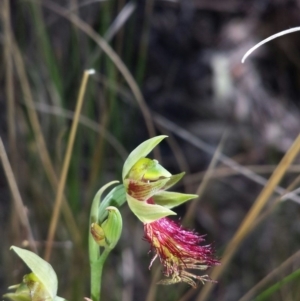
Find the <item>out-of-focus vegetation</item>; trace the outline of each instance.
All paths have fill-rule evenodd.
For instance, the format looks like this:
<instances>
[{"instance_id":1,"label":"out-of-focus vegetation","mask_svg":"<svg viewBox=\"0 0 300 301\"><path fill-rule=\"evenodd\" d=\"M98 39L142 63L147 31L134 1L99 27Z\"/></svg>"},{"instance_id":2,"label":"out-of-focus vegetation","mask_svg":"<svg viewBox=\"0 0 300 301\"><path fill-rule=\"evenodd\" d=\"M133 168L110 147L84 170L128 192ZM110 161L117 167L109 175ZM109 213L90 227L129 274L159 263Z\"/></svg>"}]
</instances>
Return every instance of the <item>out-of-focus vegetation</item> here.
<instances>
[{"instance_id":1,"label":"out-of-focus vegetation","mask_svg":"<svg viewBox=\"0 0 300 301\"><path fill-rule=\"evenodd\" d=\"M103 286L103 300L148 300L249 300L259 295L259 300L298 300L300 293L299 279L300 219L298 188L300 167L298 158L300 119L299 97L300 93L299 33L280 38L259 49L242 65L240 61L244 53L258 41L277 32L300 24L300 7L297 1L260 1L155 0L136 1L114 0L91 1L79 0L60 1L0 0L0 9L0 135L1 139L0 200L1 241L0 260L0 287L3 294L9 285L20 282L24 267L8 250L11 245L28 246L43 257L54 211L67 149L70 132L84 71L94 69L97 73L89 76L67 175L50 261L59 277L59 295L71 300L80 300L89 294L89 270L87 254L88 215L92 199L98 188L111 180L121 179L121 168L128 153L142 141L156 133L166 134L170 136L155 155L172 174L185 170L187 174L179 189L188 193L200 193L200 199L176 210L184 223L201 233L208 233L206 239L214 245L223 264L211 273L218 283L192 290L184 284L160 287L155 284L161 277L158 263L149 271L149 246L143 239L143 226L124 205L121 210L125 224L121 239L106 264ZM296 189L296 194L286 194Z\"/></svg>"}]
</instances>

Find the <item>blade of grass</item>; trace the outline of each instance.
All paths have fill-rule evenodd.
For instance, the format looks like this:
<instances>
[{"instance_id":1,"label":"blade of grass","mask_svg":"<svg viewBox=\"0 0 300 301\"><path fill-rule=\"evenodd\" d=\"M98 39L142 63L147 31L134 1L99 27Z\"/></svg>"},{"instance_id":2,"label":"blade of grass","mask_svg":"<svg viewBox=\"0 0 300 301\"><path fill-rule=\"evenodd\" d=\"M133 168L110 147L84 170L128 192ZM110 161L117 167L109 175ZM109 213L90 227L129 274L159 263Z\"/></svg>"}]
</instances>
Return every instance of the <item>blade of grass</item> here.
<instances>
[{"instance_id":1,"label":"blade of grass","mask_svg":"<svg viewBox=\"0 0 300 301\"><path fill-rule=\"evenodd\" d=\"M49 261L51 254L54 236L57 226L60 212L63 199L63 193L65 186L68 171L72 152L73 147L78 126L80 113L82 107L87 84L89 76L94 73L94 70L88 70L84 72L79 92L78 98L76 104L74 119L72 123L70 134L64 159L61 174L57 192L53 211L49 229L48 234L45 254L44 257L46 261Z\"/></svg>"},{"instance_id":2,"label":"blade of grass","mask_svg":"<svg viewBox=\"0 0 300 301\"><path fill-rule=\"evenodd\" d=\"M267 289L254 299L254 301L259 301L270 300L271 295L272 295L277 291L283 286L292 281L295 280L300 277L300 268L289 275L285 277L280 281L273 285Z\"/></svg>"},{"instance_id":3,"label":"blade of grass","mask_svg":"<svg viewBox=\"0 0 300 301\"><path fill-rule=\"evenodd\" d=\"M38 153L40 157L42 164L50 183L54 191L56 191L58 183L57 177L53 166L50 157L44 138L36 111L33 109L29 109L28 112L30 123L32 127L39 152ZM12 53L18 76L20 80L21 88L24 96L24 100L28 108L34 108L34 103L33 98L26 72L24 62L19 48L12 35L13 49ZM80 244L81 240L80 232L77 226L67 201L66 201L64 196L63 209L63 213L66 220L66 224L72 236L74 242L78 245Z\"/></svg>"},{"instance_id":4,"label":"blade of grass","mask_svg":"<svg viewBox=\"0 0 300 301\"><path fill-rule=\"evenodd\" d=\"M30 3L30 9L32 13L33 19L33 23L36 25L33 27L36 31L36 37L37 35L36 41L38 41L38 47L44 58L46 63L47 69L54 84L57 90L60 97L62 97L63 93L63 83L57 62L53 52L49 37L45 26L43 16L42 18L41 4L39 0L38 2L34 2Z\"/></svg>"},{"instance_id":5,"label":"blade of grass","mask_svg":"<svg viewBox=\"0 0 300 301\"><path fill-rule=\"evenodd\" d=\"M111 18L106 19L105 26L102 27L101 32L105 33L103 37L107 42L110 42L117 33L128 19L132 13L135 7L135 5L131 3L128 3L128 9L127 6L121 11L110 26L109 25ZM90 65L94 65L97 60L99 60L100 57L102 53L102 48L98 48L90 55L88 63ZM104 16L108 15L104 9ZM107 5L103 6L105 7L107 11Z\"/></svg>"},{"instance_id":6,"label":"blade of grass","mask_svg":"<svg viewBox=\"0 0 300 301\"><path fill-rule=\"evenodd\" d=\"M248 233L251 225L257 218L263 208L269 199L290 165L298 154L300 150L300 134L296 139L293 144L284 156L273 173L268 182L261 192L246 216L234 236L229 243L225 250L220 266L214 268L211 274L212 279L217 280L222 274L230 263L231 259ZM213 287L212 283L208 283L203 289L195 300L202 301L206 300L209 296Z\"/></svg>"},{"instance_id":7,"label":"blade of grass","mask_svg":"<svg viewBox=\"0 0 300 301\"><path fill-rule=\"evenodd\" d=\"M29 221L24 208L25 208L14 176L13 171L9 162L5 149L1 136L0 138L0 157L2 161L3 168L13 197L15 209L19 217L21 223L26 230L28 237L29 244L32 250L36 253L37 253L37 249L34 240L32 232Z\"/></svg>"},{"instance_id":8,"label":"blade of grass","mask_svg":"<svg viewBox=\"0 0 300 301\"><path fill-rule=\"evenodd\" d=\"M144 20L141 39L140 41L139 50L139 60L137 66L137 70L136 74L137 82L141 85L145 73L147 62L147 58L148 46L150 30L150 22L152 14L154 2L153 0L147 0L145 5Z\"/></svg>"}]
</instances>

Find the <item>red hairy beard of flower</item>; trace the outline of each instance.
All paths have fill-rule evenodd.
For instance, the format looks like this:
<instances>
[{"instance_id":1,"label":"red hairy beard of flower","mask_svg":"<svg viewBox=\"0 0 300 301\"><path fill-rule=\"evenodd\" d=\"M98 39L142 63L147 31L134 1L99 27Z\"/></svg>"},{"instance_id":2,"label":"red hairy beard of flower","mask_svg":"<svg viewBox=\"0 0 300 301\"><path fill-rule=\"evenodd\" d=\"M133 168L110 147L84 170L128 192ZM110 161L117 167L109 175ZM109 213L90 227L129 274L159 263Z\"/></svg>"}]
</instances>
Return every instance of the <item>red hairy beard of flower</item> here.
<instances>
[{"instance_id":1,"label":"red hairy beard of flower","mask_svg":"<svg viewBox=\"0 0 300 301\"><path fill-rule=\"evenodd\" d=\"M163 271L164 275L171 278L160 280L158 284L171 284L179 282L185 282L195 288L197 284L194 280L199 280L203 283L206 281L213 281L206 275L195 275L187 270L205 270L211 266L220 264L220 262L213 257L213 251L210 245L201 246L200 243L205 241L203 237L192 231L184 229L175 222L167 218L162 218L158 220L150 223L144 224L145 238L151 245L156 254L155 255L150 264L149 269L154 261L158 256L165 269Z\"/></svg>"}]
</instances>

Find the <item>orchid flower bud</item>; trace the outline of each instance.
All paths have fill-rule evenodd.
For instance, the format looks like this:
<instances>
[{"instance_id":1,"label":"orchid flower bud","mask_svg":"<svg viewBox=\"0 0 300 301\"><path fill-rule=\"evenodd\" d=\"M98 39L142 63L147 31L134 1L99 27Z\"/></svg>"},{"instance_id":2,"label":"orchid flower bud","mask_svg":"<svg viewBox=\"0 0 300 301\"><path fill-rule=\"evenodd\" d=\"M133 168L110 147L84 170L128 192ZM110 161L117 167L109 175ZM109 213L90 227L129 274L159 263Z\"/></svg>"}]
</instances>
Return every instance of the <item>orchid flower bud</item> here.
<instances>
[{"instance_id":1,"label":"orchid flower bud","mask_svg":"<svg viewBox=\"0 0 300 301\"><path fill-rule=\"evenodd\" d=\"M91 233L96 243L100 246L105 247L111 249L113 249L117 243L120 237L122 230L122 219L121 215L119 211L116 207L110 206L105 209L108 211L108 216L106 220L101 224L101 226L95 223L91 223Z\"/></svg>"}]
</instances>

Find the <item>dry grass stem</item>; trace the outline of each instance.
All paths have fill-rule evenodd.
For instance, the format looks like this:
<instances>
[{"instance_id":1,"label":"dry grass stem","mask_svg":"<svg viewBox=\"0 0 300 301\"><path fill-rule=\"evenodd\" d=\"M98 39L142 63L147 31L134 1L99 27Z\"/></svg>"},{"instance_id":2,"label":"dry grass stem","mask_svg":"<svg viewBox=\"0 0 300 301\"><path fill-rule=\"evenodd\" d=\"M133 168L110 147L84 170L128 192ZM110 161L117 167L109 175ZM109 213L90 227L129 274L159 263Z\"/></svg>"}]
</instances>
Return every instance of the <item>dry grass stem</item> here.
<instances>
[{"instance_id":1,"label":"dry grass stem","mask_svg":"<svg viewBox=\"0 0 300 301\"><path fill-rule=\"evenodd\" d=\"M196 207L197 207L202 196L204 192L207 187L208 183L211 178L211 176L216 165L218 161L219 157L220 154L224 144L226 134L224 134L211 160L203 180L199 186L196 192L196 193L199 197L191 202L185 215L183 219L183 224L185 224L192 220L194 220L194 216L196 211Z\"/></svg>"},{"instance_id":2,"label":"dry grass stem","mask_svg":"<svg viewBox=\"0 0 300 301\"><path fill-rule=\"evenodd\" d=\"M64 159L61 173L60 180L58 184L58 190L56 196L55 202L49 229L48 233L46 249L44 257L46 261L50 260L54 236L57 226L60 212L63 199L63 193L65 186L66 180L71 158L73 148L76 134L78 126L81 109L83 104L84 96L89 76L94 73L94 70L88 70L84 72L84 73L77 101L76 106L74 117L71 128L70 134Z\"/></svg>"},{"instance_id":3,"label":"dry grass stem","mask_svg":"<svg viewBox=\"0 0 300 301\"><path fill-rule=\"evenodd\" d=\"M228 177L238 175L239 171L233 170L229 167L225 166L219 166L213 170L212 175L211 173L211 178L216 179ZM240 165L248 169L257 174L267 174L271 173L275 170L276 166L277 165ZM204 177L206 173L206 171L202 171L197 173L189 174L186 177L186 181L191 184L201 181ZM287 171L287 173L300 173L300 165L296 164L298 165L291 165Z\"/></svg>"},{"instance_id":4,"label":"dry grass stem","mask_svg":"<svg viewBox=\"0 0 300 301\"><path fill-rule=\"evenodd\" d=\"M248 233L250 228L253 223L257 218L263 208L269 199L290 165L298 154L300 150L300 134L296 139L293 144L287 152L280 162L272 175L269 180L267 184L263 189L251 208L238 229L236 233L229 243L225 250L222 261L222 265L214 268L211 274L212 279L217 280L226 269L231 259ZM212 283L208 283L203 289L198 296L196 300L199 301L203 301L208 298L213 287Z\"/></svg>"},{"instance_id":5,"label":"dry grass stem","mask_svg":"<svg viewBox=\"0 0 300 301\"><path fill-rule=\"evenodd\" d=\"M22 225L26 230L28 237L28 239L31 249L37 252L37 250L30 225L21 196L14 176L13 171L9 162L1 136L0 138L0 155L2 162L3 167L13 198L15 207L15 211L16 211L19 217L20 221Z\"/></svg>"}]
</instances>

